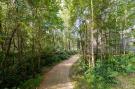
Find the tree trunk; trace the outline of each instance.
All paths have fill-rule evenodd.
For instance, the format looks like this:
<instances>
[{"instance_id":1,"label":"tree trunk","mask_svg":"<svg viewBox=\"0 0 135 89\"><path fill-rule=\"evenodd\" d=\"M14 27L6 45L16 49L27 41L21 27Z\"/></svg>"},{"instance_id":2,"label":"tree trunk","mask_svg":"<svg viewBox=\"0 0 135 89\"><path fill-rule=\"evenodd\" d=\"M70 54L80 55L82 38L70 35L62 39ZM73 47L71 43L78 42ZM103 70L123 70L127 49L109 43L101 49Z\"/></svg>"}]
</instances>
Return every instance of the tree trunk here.
<instances>
[{"instance_id":1,"label":"tree trunk","mask_svg":"<svg viewBox=\"0 0 135 89\"><path fill-rule=\"evenodd\" d=\"M94 45L93 44L94 40L94 36L93 32L94 28L94 13L93 0L91 0L91 17L92 21L91 25L92 23L91 27L91 31L90 29L91 33L91 54L92 66L93 68L95 66L94 53Z\"/></svg>"},{"instance_id":2,"label":"tree trunk","mask_svg":"<svg viewBox=\"0 0 135 89\"><path fill-rule=\"evenodd\" d=\"M4 61L6 60L9 55L10 50L13 38L19 27L19 23L16 28L13 30L11 35L9 39L9 40L6 51L5 56L6 57L2 60L1 65L2 66Z\"/></svg>"}]
</instances>

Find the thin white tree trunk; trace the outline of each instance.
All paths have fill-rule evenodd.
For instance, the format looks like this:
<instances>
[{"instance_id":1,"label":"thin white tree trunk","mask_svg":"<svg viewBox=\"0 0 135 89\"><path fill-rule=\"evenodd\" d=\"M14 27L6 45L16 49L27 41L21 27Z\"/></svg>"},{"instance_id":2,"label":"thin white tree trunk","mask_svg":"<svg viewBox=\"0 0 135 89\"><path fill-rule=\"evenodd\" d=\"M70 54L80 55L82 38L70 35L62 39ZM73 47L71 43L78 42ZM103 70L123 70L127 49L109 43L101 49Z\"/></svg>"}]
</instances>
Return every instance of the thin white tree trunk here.
<instances>
[{"instance_id":1,"label":"thin white tree trunk","mask_svg":"<svg viewBox=\"0 0 135 89\"><path fill-rule=\"evenodd\" d=\"M91 0L91 17L92 21L91 26L91 54L92 66L93 68L95 66L94 53L94 44L93 46L94 38L93 30L94 28L94 15L93 4L93 0Z\"/></svg>"}]
</instances>

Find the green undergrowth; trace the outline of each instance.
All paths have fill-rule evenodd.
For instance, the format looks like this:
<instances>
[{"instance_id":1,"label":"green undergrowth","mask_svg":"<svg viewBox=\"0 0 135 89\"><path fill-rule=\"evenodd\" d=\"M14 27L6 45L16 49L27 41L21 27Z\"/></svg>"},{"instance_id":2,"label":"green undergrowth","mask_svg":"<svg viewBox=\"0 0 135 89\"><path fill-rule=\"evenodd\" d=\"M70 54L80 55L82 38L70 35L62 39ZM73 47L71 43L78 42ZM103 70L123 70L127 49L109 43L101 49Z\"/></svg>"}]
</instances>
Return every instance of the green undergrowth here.
<instances>
[{"instance_id":1,"label":"green undergrowth","mask_svg":"<svg viewBox=\"0 0 135 89\"><path fill-rule=\"evenodd\" d=\"M42 60L42 64L41 65L45 66L43 65L48 66L50 66L59 62L68 58L72 55L76 54L76 52L74 51L60 51L62 52L50 53L47 54L43 53L42 57L41 55L41 59L44 59L45 60Z\"/></svg>"},{"instance_id":2,"label":"green undergrowth","mask_svg":"<svg viewBox=\"0 0 135 89\"><path fill-rule=\"evenodd\" d=\"M135 74L133 73L131 74L123 75L117 76L117 78L119 81L119 83L111 88L112 89L135 89Z\"/></svg>"},{"instance_id":3,"label":"green undergrowth","mask_svg":"<svg viewBox=\"0 0 135 89\"><path fill-rule=\"evenodd\" d=\"M47 52L49 53L43 52L44 53L40 54L40 57L36 55L29 53L28 53L21 57L21 59L17 59L18 55L19 54L11 54L5 62L7 62L7 65L5 65L5 68L1 68L0 71L0 89L36 89L36 88L40 83L42 78L41 73L43 68L47 68L51 67L60 62L64 60L69 58L72 54L73 55L77 53L74 51L66 51L62 50L64 51L51 52ZM39 61L39 57L40 59L40 64Z\"/></svg>"},{"instance_id":4,"label":"green undergrowth","mask_svg":"<svg viewBox=\"0 0 135 89\"><path fill-rule=\"evenodd\" d=\"M75 89L113 89L113 88L115 89L120 86L123 81L126 81L127 84L132 81L128 78L126 80L126 78L135 73L135 64L134 66L135 60L135 56L132 54L125 54L127 55L115 56L111 56L106 60L101 60L96 62L96 64L95 68L89 68L89 67L84 61L84 59L80 59L73 67L71 72L72 74L72 79L76 81L75 85ZM120 76L125 76L127 77L118 77ZM118 88L119 89L123 89L125 88ZM120 80L123 79L125 78L125 80ZM130 88L126 88L126 89L130 89ZM135 89L133 88L131 88L131 89ZM134 82L133 80L132 82ZM127 80L128 79L130 80Z\"/></svg>"},{"instance_id":5,"label":"green undergrowth","mask_svg":"<svg viewBox=\"0 0 135 89\"><path fill-rule=\"evenodd\" d=\"M25 81L21 84L20 83L19 89L36 89L40 84L43 78L41 75L36 75L35 78L30 79Z\"/></svg>"},{"instance_id":6,"label":"green undergrowth","mask_svg":"<svg viewBox=\"0 0 135 89\"><path fill-rule=\"evenodd\" d=\"M53 66L62 61L67 59L72 55L76 54L76 52L74 51L62 51L60 52L54 53L50 54L52 53L48 54L45 54L41 56L41 59L43 59L41 65L44 67L48 68ZM20 84L19 88L22 89L36 89L40 84L43 78L41 74L39 75L38 75L35 77L24 82L25 83Z\"/></svg>"}]
</instances>

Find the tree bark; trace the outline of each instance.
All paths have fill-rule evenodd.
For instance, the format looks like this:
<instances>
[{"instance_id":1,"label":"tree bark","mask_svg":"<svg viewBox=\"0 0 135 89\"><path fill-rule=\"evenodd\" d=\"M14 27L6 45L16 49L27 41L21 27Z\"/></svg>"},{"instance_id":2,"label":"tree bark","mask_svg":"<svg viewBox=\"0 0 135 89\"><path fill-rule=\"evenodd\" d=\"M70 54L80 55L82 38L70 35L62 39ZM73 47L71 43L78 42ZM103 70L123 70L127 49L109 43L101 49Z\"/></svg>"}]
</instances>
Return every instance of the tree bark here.
<instances>
[{"instance_id":1,"label":"tree bark","mask_svg":"<svg viewBox=\"0 0 135 89\"><path fill-rule=\"evenodd\" d=\"M93 44L94 40L94 36L93 32L94 28L94 13L93 0L91 0L91 21L92 19L91 27L91 31L90 29L91 33L91 54L92 66L93 68L95 66L94 53L94 45Z\"/></svg>"}]
</instances>

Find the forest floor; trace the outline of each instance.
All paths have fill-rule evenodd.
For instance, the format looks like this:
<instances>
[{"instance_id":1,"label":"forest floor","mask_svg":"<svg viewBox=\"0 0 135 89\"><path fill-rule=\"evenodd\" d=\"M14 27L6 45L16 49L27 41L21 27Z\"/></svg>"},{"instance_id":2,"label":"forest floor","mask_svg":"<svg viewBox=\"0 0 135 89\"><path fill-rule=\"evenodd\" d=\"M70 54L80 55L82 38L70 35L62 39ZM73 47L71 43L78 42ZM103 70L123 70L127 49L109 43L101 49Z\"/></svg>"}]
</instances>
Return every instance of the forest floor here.
<instances>
[{"instance_id":1,"label":"forest floor","mask_svg":"<svg viewBox=\"0 0 135 89\"><path fill-rule=\"evenodd\" d=\"M119 80L119 84L117 85L113 88L111 89L135 89L135 74L133 73L134 74L126 75L118 76L117 79Z\"/></svg>"},{"instance_id":2,"label":"forest floor","mask_svg":"<svg viewBox=\"0 0 135 89\"><path fill-rule=\"evenodd\" d=\"M47 73L44 74L44 78L38 89L73 89L73 83L70 79L69 74L70 76L70 70L73 64L79 59L79 55L75 55L70 58L68 59L70 60L66 60L55 66Z\"/></svg>"}]
</instances>

